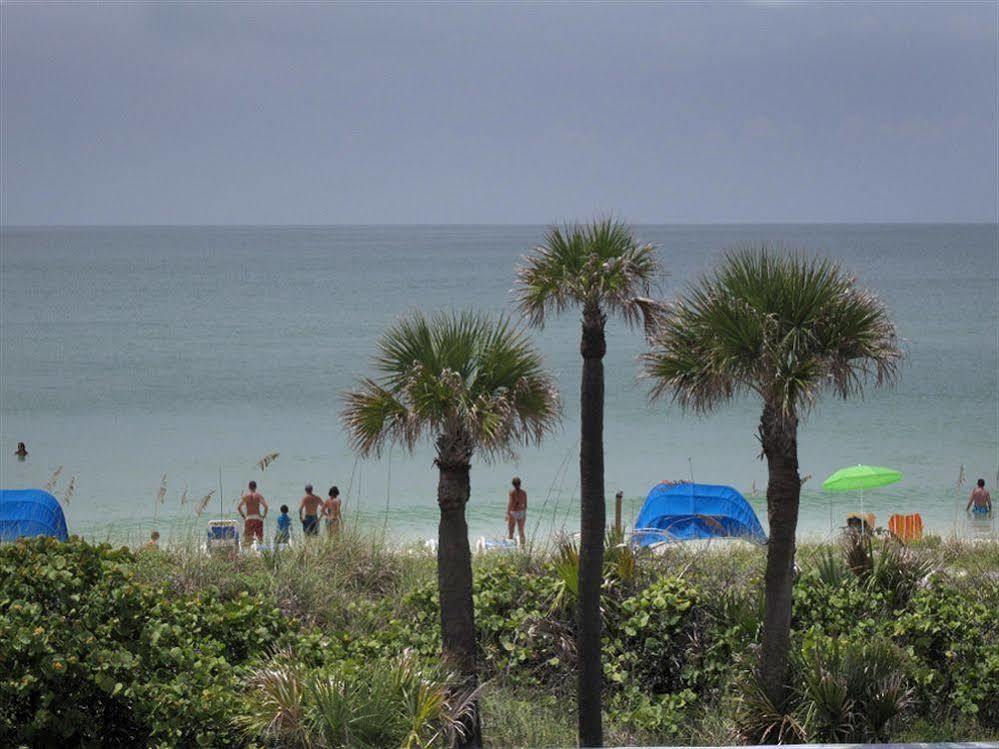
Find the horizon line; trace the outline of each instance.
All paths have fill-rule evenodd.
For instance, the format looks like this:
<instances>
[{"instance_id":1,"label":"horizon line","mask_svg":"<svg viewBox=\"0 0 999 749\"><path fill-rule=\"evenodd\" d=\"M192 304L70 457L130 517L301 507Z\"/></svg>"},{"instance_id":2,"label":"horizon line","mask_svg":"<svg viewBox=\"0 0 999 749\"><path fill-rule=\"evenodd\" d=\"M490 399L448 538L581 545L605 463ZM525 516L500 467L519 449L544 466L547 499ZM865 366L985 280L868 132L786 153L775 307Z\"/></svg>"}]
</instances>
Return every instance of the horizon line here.
<instances>
[{"instance_id":1,"label":"horizon line","mask_svg":"<svg viewBox=\"0 0 999 749\"><path fill-rule=\"evenodd\" d=\"M567 222L551 222L422 222L418 223L400 222L372 223L169 223L24 224L0 224L0 230L19 229L150 228L365 228L388 227L411 228L454 227L530 227L560 225ZM665 222L630 221L624 222L634 226L733 227L744 226L973 226L978 225L999 226L999 219L973 220L902 221L898 220L832 221L758 221L736 222L699 222L687 221ZM583 221L571 221L567 223L586 223Z\"/></svg>"}]
</instances>

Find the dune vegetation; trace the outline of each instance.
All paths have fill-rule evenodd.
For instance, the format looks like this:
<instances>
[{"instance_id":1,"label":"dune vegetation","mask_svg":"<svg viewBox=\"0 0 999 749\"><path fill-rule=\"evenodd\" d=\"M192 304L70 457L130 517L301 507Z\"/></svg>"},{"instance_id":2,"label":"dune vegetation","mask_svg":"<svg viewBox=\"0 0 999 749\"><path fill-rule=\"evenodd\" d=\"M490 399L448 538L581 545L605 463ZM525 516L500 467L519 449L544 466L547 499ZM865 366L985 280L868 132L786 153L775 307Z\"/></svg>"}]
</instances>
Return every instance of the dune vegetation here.
<instances>
[{"instance_id":1,"label":"dune vegetation","mask_svg":"<svg viewBox=\"0 0 999 749\"><path fill-rule=\"evenodd\" d=\"M408 747L447 746L477 700L485 746L566 746L575 744L576 607L579 555L575 542L564 540L542 550L479 554L473 559L477 662L481 682L475 693L457 691L442 655L435 558L422 548L392 549L378 536L350 532L341 538L297 545L276 554L217 559L191 546L136 551L80 541L26 540L0 548L0 699L0 744L21 745ZM660 554L637 552L609 537L602 586L605 741L610 744L712 744L790 741L992 740L999 738L999 543L932 539L906 546L888 537L867 542L847 536L841 545L803 545L797 552L788 708L774 713L753 668L761 640L765 551L739 542L698 549L677 545Z\"/></svg>"}]
</instances>

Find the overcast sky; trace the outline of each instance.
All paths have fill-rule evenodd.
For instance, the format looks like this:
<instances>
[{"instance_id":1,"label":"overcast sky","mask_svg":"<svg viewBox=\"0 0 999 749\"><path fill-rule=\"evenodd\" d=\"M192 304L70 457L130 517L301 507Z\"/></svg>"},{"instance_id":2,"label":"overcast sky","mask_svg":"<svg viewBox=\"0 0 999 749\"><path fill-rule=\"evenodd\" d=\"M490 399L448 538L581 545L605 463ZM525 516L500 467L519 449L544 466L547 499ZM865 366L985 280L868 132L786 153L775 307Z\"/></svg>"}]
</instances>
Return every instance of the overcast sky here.
<instances>
[{"instance_id":1,"label":"overcast sky","mask_svg":"<svg viewBox=\"0 0 999 749\"><path fill-rule=\"evenodd\" d=\"M149 224L539 223L613 213L634 222L991 221L996 219L997 3L736 2L623 5L517 4L162 4L3 3L0 53L2 224Z\"/></svg>"}]
</instances>

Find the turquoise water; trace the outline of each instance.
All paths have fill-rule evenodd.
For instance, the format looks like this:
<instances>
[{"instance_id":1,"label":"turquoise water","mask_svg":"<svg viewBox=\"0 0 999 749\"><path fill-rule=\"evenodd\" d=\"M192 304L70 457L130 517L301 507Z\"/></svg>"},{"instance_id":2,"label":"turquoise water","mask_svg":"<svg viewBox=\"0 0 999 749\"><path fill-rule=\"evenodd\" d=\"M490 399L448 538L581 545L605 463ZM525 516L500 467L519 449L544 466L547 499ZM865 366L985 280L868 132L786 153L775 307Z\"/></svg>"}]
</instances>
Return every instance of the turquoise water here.
<instances>
[{"instance_id":1,"label":"turquoise water","mask_svg":"<svg viewBox=\"0 0 999 749\"><path fill-rule=\"evenodd\" d=\"M240 488L253 477L272 504L296 503L306 480L324 490L333 482L346 492L346 512L406 538L436 534L435 473L428 444L409 457L396 450L377 461L354 461L338 421L339 394L367 370L376 338L389 322L411 308L473 307L509 312L514 265L544 234L539 226L300 228L4 228L0 253L0 469L4 488L43 486L61 465L57 496L75 476L75 491L66 509L71 529L89 536L138 539L152 528L197 527L193 504L222 480L222 511L229 513ZM933 532L990 533L994 526L969 526L962 511L970 483L981 475L993 489L997 471L997 229L996 225L639 226L640 237L657 244L669 274L662 287L667 296L713 264L723 249L743 240L774 240L823 252L843 263L887 301L910 354L898 387L847 404L827 397L801 427L801 471L815 476L804 486L801 529L805 536L823 537L847 510L859 509L859 497L822 494L820 480L842 466L866 461L903 470L904 482L866 495L864 505L884 522L893 511L919 511ZM701 419L664 404L650 405L635 370L642 337L614 320L609 325L606 400L607 490L624 490L630 517L653 483L686 478L734 485L750 497L764 521L765 470L754 434L760 405L747 399ZM577 316L569 313L536 336L560 382L565 403L564 429L538 449L523 450L518 462L472 466L471 534L499 534L509 477L519 473L531 498L530 526L538 532L576 526L579 341ZM282 455L262 474L252 467L263 455L277 451ZM22 463L12 455L17 441L26 441L31 455ZM168 478L165 502L155 503L163 474ZM969 482L956 487L961 464Z\"/></svg>"}]
</instances>

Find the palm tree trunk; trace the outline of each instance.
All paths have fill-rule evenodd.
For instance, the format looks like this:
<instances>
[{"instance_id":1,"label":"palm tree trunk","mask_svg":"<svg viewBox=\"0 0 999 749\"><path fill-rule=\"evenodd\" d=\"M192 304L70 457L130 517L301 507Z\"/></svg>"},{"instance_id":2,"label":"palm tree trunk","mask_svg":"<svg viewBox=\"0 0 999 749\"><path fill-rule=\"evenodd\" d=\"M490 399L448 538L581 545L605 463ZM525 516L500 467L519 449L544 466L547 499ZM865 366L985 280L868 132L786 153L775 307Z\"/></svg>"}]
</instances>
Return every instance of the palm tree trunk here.
<instances>
[{"instance_id":1,"label":"palm tree trunk","mask_svg":"<svg viewBox=\"0 0 999 749\"><path fill-rule=\"evenodd\" d=\"M795 540L801 485L798 469L797 440L797 418L793 415L783 417L775 406L765 404L759 430L763 451L768 463L767 503L770 535L767 551L763 632L758 673L762 689L775 707L782 710L786 695L786 678L789 658Z\"/></svg>"},{"instance_id":2,"label":"palm tree trunk","mask_svg":"<svg viewBox=\"0 0 999 749\"><path fill-rule=\"evenodd\" d=\"M456 668L462 677L461 689L474 689L477 685L477 652L472 591L472 568L465 509L470 493L469 464L465 461L446 463L439 459L438 501L440 514L437 562L443 652L452 667ZM459 747L481 747L481 729L477 703L465 724L465 736L457 742Z\"/></svg>"},{"instance_id":3,"label":"palm tree trunk","mask_svg":"<svg viewBox=\"0 0 999 749\"><path fill-rule=\"evenodd\" d=\"M581 352L583 359L581 385L581 432L580 455L581 519L580 557L578 585L579 593L577 647L579 663L577 704L579 743L582 747L602 747L602 686L600 601L603 569L605 523L603 424L604 396L603 358L606 351L604 328L605 318L597 305L584 307L582 331Z\"/></svg>"}]
</instances>

